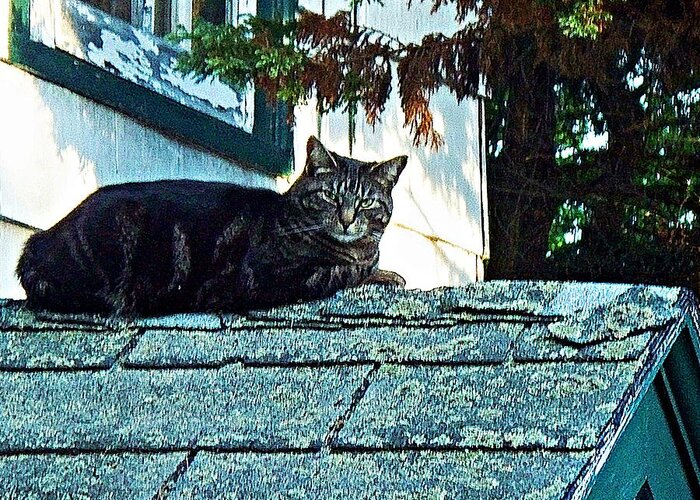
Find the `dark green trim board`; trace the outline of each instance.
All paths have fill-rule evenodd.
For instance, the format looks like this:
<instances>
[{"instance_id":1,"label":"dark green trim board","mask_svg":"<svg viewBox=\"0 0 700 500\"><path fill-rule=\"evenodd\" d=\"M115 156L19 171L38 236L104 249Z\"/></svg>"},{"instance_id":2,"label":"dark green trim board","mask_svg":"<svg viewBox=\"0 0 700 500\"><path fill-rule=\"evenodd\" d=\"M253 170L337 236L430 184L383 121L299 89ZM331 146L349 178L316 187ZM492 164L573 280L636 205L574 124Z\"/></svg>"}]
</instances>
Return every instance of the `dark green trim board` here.
<instances>
[{"instance_id":1,"label":"dark green trim board","mask_svg":"<svg viewBox=\"0 0 700 500\"><path fill-rule=\"evenodd\" d=\"M269 18L280 18L286 20L292 19L294 16L297 9L297 0L257 0L257 12L259 16Z\"/></svg>"},{"instance_id":2,"label":"dark green trim board","mask_svg":"<svg viewBox=\"0 0 700 500\"><path fill-rule=\"evenodd\" d=\"M263 92L256 92L254 110L253 134L263 137L277 145L282 149L291 151L293 147L293 135L288 120L290 108L284 103L270 103ZM257 0L257 14L262 17L269 18L280 18L288 21L294 17L298 4L297 0Z\"/></svg>"},{"instance_id":3,"label":"dark green trim board","mask_svg":"<svg viewBox=\"0 0 700 500\"><path fill-rule=\"evenodd\" d=\"M692 440L697 437L698 420L694 420L700 394L700 379L697 375L698 366L696 333L686 328L676 341L631 421L618 440L597 477L588 497L593 500L635 500L645 482L656 500L679 500L700 498L700 478L697 467L697 450Z\"/></svg>"},{"instance_id":4,"label":"dark green trim board","mask_svg":"<svg viewBox=\"0 0 700 500\"><path fill-rule=\"evenodd\" d=\"M634 500L643 485L647 481L655 500L694 500L694 494L688 477L678 477L677 472L683 469L682 460L677 451L666 412L659 393L659 380L647 393L627 429L623 432L602 469L598 475L587 499L592 500Z\"/></svg>"},{"instance_id":5,"label":"dark green trim board","mask_svg":"<svg viewBox=\"0 0 700 500\"><path fill-rule=\"evenodd\" d=\"M682 396L678 397L672 391L669 382L669 378L666 368L662 368L657 377L658 392L668 421L669 427L682 467L682 472L688 479L688 483L692 491L695 498L700 498L700 476L698 473L697 462L688 438L688 427L684 422L687 415L681 412L679 403L685 398Z\"/></svg>"},{"instance_id":6,"label":"dark green trim board","mask_svg":"<svg viewBox=\"0 0 700 500\"><path fill-rule=\"evenodd\" d=\"M80 95L110 107L181 141L204 149L248 167L273 175L288 174L292 168L291 129L278 124L273 135L255 123L252 134L198 110L193 109L62 51L31 40L30 35L30 0L12 0L11 7L10 62L38 77L66 88ZM265 109L258 111L256 105L255 122L266 120Z\"/></svg>"},{"instance_id":7,"label":"dark green trim board","mask_svg":"<svg viewBox=\"0 0 700 500\"><path fill-rule=\"evenodd\" d=\"M687 474L694 479L696 487L695 493L700 499L700 350L697 337L693 335L686 329L672 348L661 372L664 393L669 403L669 410L673 412L676 436L677 446L684 459Z\"/></svg>"},{"instance_id":8,"label":"dark green trim board","mask_svg":"<svg viewBox=\"0 0 700 500\"><path fill-rule=\"evenodd\" d=\"M18 59L18 54L21 41L30 39L29 26L29 0L10 0L10 11L9 20L10 24L9 31L9 51L10 63Z\"/></svg>"}]
</instances>

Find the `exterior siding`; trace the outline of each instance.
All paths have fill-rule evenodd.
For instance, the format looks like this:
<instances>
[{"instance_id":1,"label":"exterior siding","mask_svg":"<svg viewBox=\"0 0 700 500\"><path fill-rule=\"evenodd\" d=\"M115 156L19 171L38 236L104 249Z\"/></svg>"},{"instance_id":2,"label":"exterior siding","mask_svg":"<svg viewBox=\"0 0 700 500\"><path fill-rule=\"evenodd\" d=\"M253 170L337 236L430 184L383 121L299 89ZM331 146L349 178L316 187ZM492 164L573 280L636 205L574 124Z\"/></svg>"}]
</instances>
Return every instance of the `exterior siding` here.
<instances>
[{"instance_id":1,"label":"exterior siding","mask_svg":"<svg viewBox=\"0 0 700 500\"><path fill-rule=\"evenodd\" d=\"M388 228L380 244L380 267L393 270L407 279L409 287L427 290L439 286L457 286L476 281L482 281L484 276L483 261L479 255L447 241L418 232L409 227L393 223Z\"/></svg>"},{"instance_id":2,"label":"exterior siding","mask_svg":"<svg viewBox=\"0 0 700 500\"><path fill-rule=\"evenodd\" d=\"M658 390L662 380L657 380L644 398L627 428L620 437L586 498L590 500L604 500L613 497L623 500L636 500L645 482L656 499L692 500L697 497L692 489L698 485L684 471L685 467L672 431L673 422L664 409L665 402L662 393Z\"/></svg>"}]
</instances>

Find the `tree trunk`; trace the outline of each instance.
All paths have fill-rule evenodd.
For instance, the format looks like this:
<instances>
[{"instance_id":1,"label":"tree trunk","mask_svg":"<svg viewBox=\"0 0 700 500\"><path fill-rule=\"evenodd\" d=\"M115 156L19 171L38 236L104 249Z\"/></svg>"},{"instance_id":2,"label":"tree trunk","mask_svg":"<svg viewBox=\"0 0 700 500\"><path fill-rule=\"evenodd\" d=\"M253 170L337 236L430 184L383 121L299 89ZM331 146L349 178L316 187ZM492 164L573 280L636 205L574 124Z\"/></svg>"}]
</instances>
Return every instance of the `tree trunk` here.
<instances>
[{"instance_id":1,"label":"tree trunk","mask_svg":"<svg viewBox=\"0 0 700 500\"><path fill-rule=\"evenodd\" d=\"M546 65L540 64L533 69L527 60L530 54L526 54L519 69L513 72L508 87L504 124L503 149L487 168L491 232L490 236L491 256L486 274L489 279L544 279L548 277L546 261L549 232L558 205L563 201L557 194L556 184L557 174L555 163L555 112L556 94L554 90L555 75Z\"/></svg>"},{"instance_id":2,"label":"tree trunk","mask_svg":"<svg viewBox=\"0 0 700 500\"><path fill-rule=\"evenodd\" d=\"M608 66L608 79L604 86L594 85L595 97L606 122L608 135L605 171L592 187L592 215L586 237L582 241L581 251L595 258L596 265L585 266L589 275L584 278L599 281L618 281L638 274L638 270L627 268L631 260L626 258L626 252L634 252L633 248L622 248L620 242L624 240L623 230L630 231L629 220L630 214L625 213L628 206L639 206L640 188L635 182L635 177L639 172L639 167L646 164L644 134L645 113L640 103L640 98L644 93L643 89L632 90L628 87L627 76L641 55L641 45L628 58L627 66L620 66L616 60Z\"/></svg>"}]
</instances>

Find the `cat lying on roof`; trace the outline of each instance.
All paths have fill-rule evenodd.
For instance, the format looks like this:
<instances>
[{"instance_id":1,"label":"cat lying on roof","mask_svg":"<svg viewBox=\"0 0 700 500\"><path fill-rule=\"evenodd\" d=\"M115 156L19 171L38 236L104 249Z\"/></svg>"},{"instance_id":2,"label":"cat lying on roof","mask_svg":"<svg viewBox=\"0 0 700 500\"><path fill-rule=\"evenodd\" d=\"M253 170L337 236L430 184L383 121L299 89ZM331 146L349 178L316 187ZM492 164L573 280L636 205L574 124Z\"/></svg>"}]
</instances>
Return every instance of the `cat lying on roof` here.
<instances>
[{"instance_id":1,"label":"cat lying on roof","mask_svg":"<svg viewBox=\"0 0 700 500\"><path fill-rule=\"evenodd\" d=\"M185 311L240 311L329 296L338 290L375 280L404 285L400 275L377 270L378 244L392 212L391 191L408 159L404 156L378 163L365 163L329 152L314 136L307 143L308 158L303 174L285 195L223 183L178 180L114 185L99 189L53 227L30 237L18 262L17 273L26 292L29 308L71 312L93 312L114 315L149 315Z\"/></svg>"}]
</instances>

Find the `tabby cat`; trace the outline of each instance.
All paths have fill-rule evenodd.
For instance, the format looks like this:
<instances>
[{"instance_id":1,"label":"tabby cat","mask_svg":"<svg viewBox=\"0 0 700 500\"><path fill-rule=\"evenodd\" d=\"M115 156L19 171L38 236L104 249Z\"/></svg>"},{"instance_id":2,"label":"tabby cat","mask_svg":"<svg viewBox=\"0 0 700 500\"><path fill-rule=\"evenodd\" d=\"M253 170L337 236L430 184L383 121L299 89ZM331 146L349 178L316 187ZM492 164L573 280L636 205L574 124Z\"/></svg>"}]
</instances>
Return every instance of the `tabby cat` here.
<instances>
[{"instance_id":1,"label":"tabby cat","mask_svg":"<svg viewBox=\"0 0 700 500\"><path fill-rule=\"evenodd\" d=\"M366 163L331 153L313 136L307 144L308 157L303 174L285 194L222 183L176 180L114 185L99 189L51 229L33 235L27 242L16 269L27 296L29 308L71 312L92 312L129 316L191 311L240 311L329 296L340 289L380 278L400 284L401 276L377 270L378 244L392 212L391 191L408 159L404 156L378 163Z\"/></svg>"}]
</instances>

